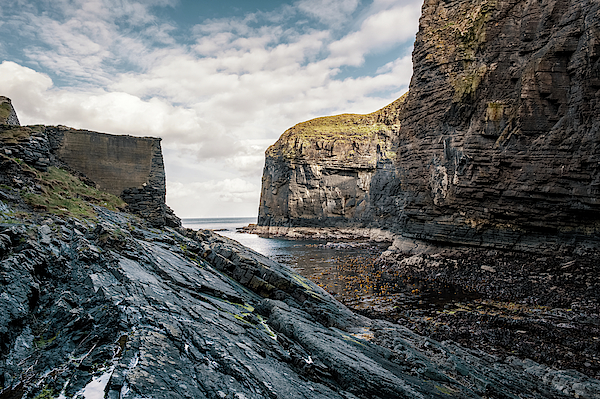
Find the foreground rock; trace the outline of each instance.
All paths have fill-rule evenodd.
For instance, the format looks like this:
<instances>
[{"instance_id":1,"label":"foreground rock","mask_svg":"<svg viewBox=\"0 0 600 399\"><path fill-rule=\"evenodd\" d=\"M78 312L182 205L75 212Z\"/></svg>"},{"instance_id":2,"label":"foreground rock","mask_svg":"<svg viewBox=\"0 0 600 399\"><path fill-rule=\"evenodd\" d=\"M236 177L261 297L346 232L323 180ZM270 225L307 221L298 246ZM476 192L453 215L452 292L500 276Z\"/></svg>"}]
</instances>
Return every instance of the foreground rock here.
<instances>
[{"instance_id":1,"label":"foreground rock","mask_svg":"<svg viewBox=\"0 0 600 399\"><path fill-rule=\"evenodd\" d=\"M600 91L599 42L600 22L598 2L586 0L551 1L513 0L426 0L413 52L414 69L408 95L373 114L322 118L302 123L285 132L266 153L259 221L261 226L306 227L359 227L384 228L408 238L502 249L541 252L571 252L600 246L600 118L598 99Z\"/></svg>"},{"instance_id":2,"label":"foreground rock","mask_svg":"<svg viewBox=\"0 0 600 399\"><path fill-rule=\"evenodd\" d=\"M478 351L467 350L451 342L439 342L420 336L396 324L355 315L315 284L233 241L207 231L155 229L133 216L96 207L97 220L53 217L18 219L6 204L2 204L0 280L0 343L0 381L3 397L33 397L40 394L69 397L96 389L111 398L130 397L177 398L388 398L499 397L559 398L575 396L591 399L600 393L600 382L573 371L557 371L527 360L510 358L505 361Z\"/></svg>"}]
</instances>

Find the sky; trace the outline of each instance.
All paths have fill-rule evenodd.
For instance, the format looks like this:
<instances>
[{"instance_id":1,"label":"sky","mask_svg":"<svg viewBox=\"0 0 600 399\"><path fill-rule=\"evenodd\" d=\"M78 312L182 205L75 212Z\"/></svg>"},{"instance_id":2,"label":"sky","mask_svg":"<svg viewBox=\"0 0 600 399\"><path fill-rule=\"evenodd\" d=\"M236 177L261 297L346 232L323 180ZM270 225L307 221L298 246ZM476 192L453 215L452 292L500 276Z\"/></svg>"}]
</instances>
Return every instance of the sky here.
<instances>
[{"instance_id":1,"label":"sky","mask_svg":"<svg viewBox=\"0 0 600 399\"><path fill-rule=\"evenodd\" d=\"M204 1L196 0L3 0L0 9L0 95L10 97L22 125L37 124L60 125L109 133L161 137L167 180L167 203L180 218L257 216L265 151L289 127L312 118L343 113L370 113L390 103L406 91L412 74L411 54L423 0L302 0L294 1L242 0Z\"/></svg>"}]
</instances>

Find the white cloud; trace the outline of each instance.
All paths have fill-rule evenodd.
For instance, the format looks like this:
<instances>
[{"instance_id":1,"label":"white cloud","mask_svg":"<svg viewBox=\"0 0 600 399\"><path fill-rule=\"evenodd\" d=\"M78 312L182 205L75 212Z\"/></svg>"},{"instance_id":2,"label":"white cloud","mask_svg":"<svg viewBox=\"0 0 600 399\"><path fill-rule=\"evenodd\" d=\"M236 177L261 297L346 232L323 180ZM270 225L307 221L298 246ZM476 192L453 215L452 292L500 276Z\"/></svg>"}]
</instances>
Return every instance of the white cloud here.
<instances>
[{"instance_id":1,"label":"white cloud","mask_svg":"<svg viewBox=\"0 0 600 399\"><path fill-rule=\"evenodd\" d=\"M182 43L175 40L182 32L174 22L157 19L151 12L151 5L170 2L138 3L120 0L76 1L57 2L51 13L36 13L34 5L5 23L29 40L22 53L34 69L7 61L0 64L0 94L11 97L22 123L60 124L103 132L162 137L169 182L169 203L180 216L206 216L192 213L199 209L188 196L198 202L203 194L210 205L201 208L214 210L214 216L225 215L224 211L244 215L256 214L265 149L287 128L304 120L333 113L351 112L364 113L372 112L397 98L407 88L412 70L408 48L396 55L396 60L360 76L335 79L341 67L360 66L368 55L407 43L415 33L419 10L418 3L376 0L367 7L359 8L359 0L301 0L293 6L284 6L270 13L254 13L241 18L207 20L188 31L190 42ZM300 15L318 19L327 26L320 29L296 18ZM354 26L354 30L341 37L343 23ZM72 86L63 83L67 78Z\"/></svg>"},{"instance_id":2,"label":"white cloud","mask_svg":"<svg viewBox=\"0 0 600 399\"><path fill-rule=\"evenodd\" d=\"M43 74L9 61L4 61L0 66L0 86L2 89L2 95L6 96L12 99L13 103L21 122L27 124L36 122L36 117L42 115L41 123L44 118L46 109L45 105L46 101L43 96L53 85L52 81L49 76Z\"/></svg>"},{"instance_id":3,"label":"white cloud","mask_svg":"<svg viewBox=\"0 0 600 399\"><path fill-rule=\"evenodd\" d=\"M391 46L399 44L413 38L418 29L418 18L420 14L420 3L411 3L380 11L366 18L359 30L350 34L335 42L331 43L329 47L333 59L341 64L357 66L363 63L366 54L376 52Z\"/></svg>"},{"instance_id":4,"label":"white cloud","mask_svg":"<svg viewBox=\"0 0 600 399\"><path fill-rule=\"evenodd\" d=\"M359 3L359 0L302 0L297 3L298 8L303 12L317 19L326 24L336 26L348 18L348 16L356 10Z\"/></svg>"},{"instance_id":5,"label":"white cloud","mask_svg":"<svg viewBox=\"0 0 600 399\"><path fill-rule=\"evenodd\" d=\"M167 196L170 206L176 209L182 209L177 215L181 217L208 217L231 216L250 216L255 215L258 209L259 193L260 187L238 178L216 181L212 180L187 184L176 182L167 182Z\"/></svg>"}]
</instances>

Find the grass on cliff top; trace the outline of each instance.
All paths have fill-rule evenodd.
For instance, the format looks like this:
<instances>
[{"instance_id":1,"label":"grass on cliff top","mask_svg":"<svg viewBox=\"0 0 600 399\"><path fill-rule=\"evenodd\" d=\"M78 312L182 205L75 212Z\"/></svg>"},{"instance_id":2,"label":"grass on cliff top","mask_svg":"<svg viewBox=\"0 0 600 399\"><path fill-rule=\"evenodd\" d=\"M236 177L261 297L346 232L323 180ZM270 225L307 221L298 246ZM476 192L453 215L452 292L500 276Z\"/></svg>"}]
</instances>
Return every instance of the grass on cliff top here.
<instances>
[{"instance_id":1,"label":"grass on cliff top","mask_svg":"<svg viewBox=\"0 0 600 399\"><path fill-rule=\"evenodd\" d=\"M31 136L31 129L27 127L16 126L10 125L4 125L0 130L0 142L7 144L16 144L20 141L23 141ZM0 121L5 120L8 116L3 119L3 115L0 115Z\"/></svg>"},{"instance_id":2,"label":"grass on cliff top","mask_svg":"<svg viewBox=\"0 0 600 399\"><path fill-rule=\"evenodd\" d=\"M403 96L381 109L369 114L344 114L332 116L321 117L297 124L287 131L293 131L296 135L300 135L305 137L324 138L332 137L339 138L353 138L360 136L369 135L387 127L387 125L381 122L382 117L394 112L405 102L408 93L405 93Z\"/></svg>"},{"instance_id":3,"label":"grass on cliff top","mask_svg":"<svg viewBox=\"0 0 600 399\"><path fill-rule=\"evenodd\" d=\"M111 210L118 210L126 205L124 201L113 195L101 191L85 184L78 178L66 171L55 167L50 167L47 172L40 172L34 169L29 170L36 174L38 183L41 187L41 194L25 193L22 196L26 202L36 210L58 215L87 219L95 219L96 215L92 205L99 205Z\"/></svg>"},{"instance_id":4,"label":"grass on cliff top","mask_svg":"<svg viewBox=\"0 0 600 399\"><path fill-rule=\"evenodd\" d=\"M332 116L321 117L300 123L285 131L277 142L267 150L267 153L273 153L277 148L297 146L297 142L316 141L328 142L339 141L350 141L370 139L380 132L386 131L390 131L390 124L398 122L399 113L402 105L406 100L408 92L385 107L379 110L369 114L344 114Z\"/></svg>"},{"instance_id":5,"label":"grass on cliff top","mask_svg":"<svg viewBox=\"0 0 600 399\"><path fill-rule=\"evenodd\" d=\"M304 137L327 138L331 137L342 138L349 138L358 136L369 135L377 128L367 115L353 114L343 114L341 115L322 117L297 124L289 130L296 134Z\"/></svg>"}]
</instances>

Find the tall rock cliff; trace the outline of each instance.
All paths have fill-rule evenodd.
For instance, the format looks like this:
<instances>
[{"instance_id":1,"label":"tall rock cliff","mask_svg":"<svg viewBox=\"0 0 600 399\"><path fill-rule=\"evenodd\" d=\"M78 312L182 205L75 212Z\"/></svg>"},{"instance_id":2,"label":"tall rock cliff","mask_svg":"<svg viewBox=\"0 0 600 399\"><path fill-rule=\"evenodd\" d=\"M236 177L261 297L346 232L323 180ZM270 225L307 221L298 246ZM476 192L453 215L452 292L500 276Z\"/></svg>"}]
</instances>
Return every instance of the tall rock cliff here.
<instances>
[{"instance_id":1,"label":"tall rock cliff","mask_svg":"<svg viewBox=\"0 0 600 399\"><path fill-rule=\"evenodd\" d=\"M360 215L360 225L373 227L385 227L404 236L435 241L527 250L556 249L557 245L598 245L600 230L600 3L586 0L533 1L525 0L504 1L468 0L449 1L425 0L413 54L414 71L406 101L398 101L376 113L386 135L385 151L394 155L386 158L375 147L367 156L374 160ZM278 192L275 187L285 188L275 171L274 164L317 169L328 162L326 157L315 157L308 163L305 158L281 156L281 149L299 140L292 128L267 153L259 225L303 225L315 212L293 214L291 204L305 201L306 196ZM346 140L345 128L340 126L335 140ZM355 167L350 163L343 175L354 173ZM348 225L358 222L357 217L343 220ZM337 184L329 185L329 192L337 192ZM326 181L321 178L312 182L312 187ZM321 226L329 223L328 218L322 218Z\"/></svg>"},{"instance_id":2,"label":"tall rock cliff","mask_svg":"<svg viewBox=\"0 0 600 399\"><path fill-rule=\"evenodd\" d=\"M392 161L396 154L391 149L394 124L386 116L401 105L405 98L401 98L386 108L368 115L355 115L349 114L320 118L299 124L286 131L276 143L267 150L263 180L259 219L259 225L290 226L355 225L361 224L368 213L371 181L378 168Z\"/></svg>"},{"instance_id":3,"label":"tall rock cliff","mask_svg":"<svg viewBox=\"0 0 600 399\"><path fill-rule=\"evenodd\" d=\"M0 162L7 165L13 160L20 160L40 171L47 172L49 167L60 167L80 176L87 183L104 192L121 198L127 205L129 211L138 214L157 226L180 227L180 221L166 204L166 187L164 165L159 138L116 135L74 129L63 126L21 126L9 98L0 97L0 123L4 118L5 123L0 125ZM7 185L18 191L19 184L8 180ZM0 191L0 199L11 194Z\"/></svg>"}]
</instances>

